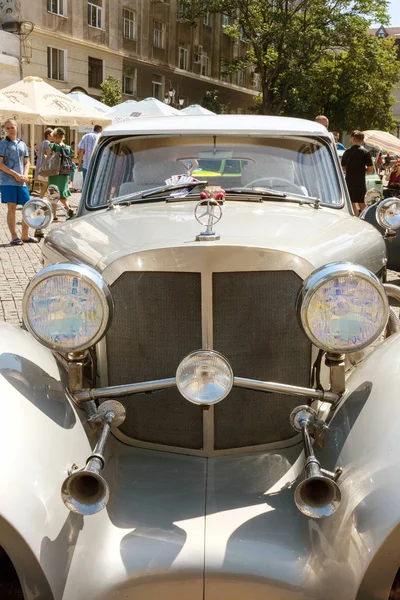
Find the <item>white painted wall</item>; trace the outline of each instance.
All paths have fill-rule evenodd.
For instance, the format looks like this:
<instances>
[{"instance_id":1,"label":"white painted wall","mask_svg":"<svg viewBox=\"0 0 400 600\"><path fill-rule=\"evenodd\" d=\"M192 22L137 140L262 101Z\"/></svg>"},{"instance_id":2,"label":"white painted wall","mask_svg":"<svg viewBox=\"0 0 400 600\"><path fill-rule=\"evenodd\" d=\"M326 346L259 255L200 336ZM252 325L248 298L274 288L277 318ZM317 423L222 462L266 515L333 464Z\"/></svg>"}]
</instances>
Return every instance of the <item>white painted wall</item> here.
<instances>
[{"instance_id":1,"label":"white painted wall","mask_svg":"<svg viewBox=\"0 0 400 600\"><path fill-rule=\"evenodd\" d=\"M13 83L19 81L20 77L20 62L19 58L20 54L20 44L19 37L10 33L0 30L0 89L4 88Z\"/></svg>"}]
</instances>

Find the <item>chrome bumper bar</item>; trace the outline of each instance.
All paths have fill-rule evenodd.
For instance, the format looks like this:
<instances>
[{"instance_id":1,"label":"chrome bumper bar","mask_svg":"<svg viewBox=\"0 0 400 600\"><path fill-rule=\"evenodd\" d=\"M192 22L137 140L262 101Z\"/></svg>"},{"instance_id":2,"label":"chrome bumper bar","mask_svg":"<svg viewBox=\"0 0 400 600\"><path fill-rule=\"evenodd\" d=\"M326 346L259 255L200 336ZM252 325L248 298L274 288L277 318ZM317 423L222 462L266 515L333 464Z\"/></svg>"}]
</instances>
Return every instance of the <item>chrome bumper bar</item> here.
<instances>
[{"instance_id":1,"label":"chrome bumper bar","mask_svg":"<svg viewBox=\"0 0 400 600\"><path fill-rule=\"evenodd\" d=\"M122 385L105 387L96 389L88 389L73 393L71 395L75 402L80 405L88 401L116 398L129 395L156 391L177 386L175 378L167 378L158 380ZM268 393L273 392L280 393L286 395L295 395L299 396L330 403L335 403L341 398L340 394L333 392L279 383L248 379L246 378L234 377L234 386L255 390Z\"/></svg>"}]
</instances>

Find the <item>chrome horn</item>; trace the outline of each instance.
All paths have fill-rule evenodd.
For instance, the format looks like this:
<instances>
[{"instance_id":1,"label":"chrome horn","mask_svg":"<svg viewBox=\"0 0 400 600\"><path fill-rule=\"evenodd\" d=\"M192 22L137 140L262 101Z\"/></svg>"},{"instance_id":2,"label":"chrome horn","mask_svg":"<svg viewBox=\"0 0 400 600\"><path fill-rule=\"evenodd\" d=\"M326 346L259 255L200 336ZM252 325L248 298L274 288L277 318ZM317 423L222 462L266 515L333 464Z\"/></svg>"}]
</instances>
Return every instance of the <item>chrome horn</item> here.
<instances>
[{"instance_id":1,"label":"chrome horn","mask_svg":"<svg viewBox=\"0 0 400 600\"><path fill-rule=\"evenodd\" d=\"M102 403L92 419L94 422L103 424L100 438L93 451L87 460L84 468L79 469L74 464L69 472L69 476L64 481L61 488L61 494L63 502L71 512L77 513L85 516L94 514L102 510L107 504L109 497L109 486L103 477L99 474L105 465L104 452L111 429L111 425L117 426L121 425L125 418L125 409L121 403L113 400L109 400Z\"/></svg>"},{"instance_id":2,"label":"chrome horn","mask_svg":"<svg viewBox=\"0 0 400 600\"><path fill-rule=\"evenodd\" d=\"M301 432L303 438L305 457L305 478L297 487L295 491L294 498L297 508L308 517L319 518L330 516L335 512L339 505L341 500L341 494L340 489L335 480L340 476L342 469L337 467L335 473L331 473L322 469L319 462L316 458L313 450L310 433L319 431L320 432L328 427L322 421L318 419L316 411L306 405L301 405L293 410L290 416L290 423L295 430Z\"/></svg>"}]
</instances>

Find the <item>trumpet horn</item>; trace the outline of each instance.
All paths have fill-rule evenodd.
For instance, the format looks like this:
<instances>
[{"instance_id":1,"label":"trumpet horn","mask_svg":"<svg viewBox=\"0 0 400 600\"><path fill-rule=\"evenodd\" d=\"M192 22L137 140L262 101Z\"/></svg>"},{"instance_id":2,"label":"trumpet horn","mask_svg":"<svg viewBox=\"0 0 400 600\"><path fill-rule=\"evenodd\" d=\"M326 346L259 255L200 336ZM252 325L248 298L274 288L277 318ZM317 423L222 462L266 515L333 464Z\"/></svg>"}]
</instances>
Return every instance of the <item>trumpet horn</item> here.
<instances>
[{"instance_id":1,"label":"trumpet horn","mask_svg":"<svg viewBox=\"0 0 400 600\"><path fill-rule=\"evenodd\" d=\"M121 403L113 400L109 400L102 403L97 411L93 421L103 423L101 434L92 454L88 457L85 467L79 470L74 464L69 471L69 475L64 481L61 488L61 494L63 502L70 511L84 516L94 514L100 511L106 506L109 499L109 487L106 481L99 473L105 466L104 450L109 437L112 425L117 426L121 425L125 418L125 409Z\"/></svg>"},{"instance_id":2,"label":"trumpet horn","mask_svg":"<svg viewBox=\"0 0 400 600\"><path fill-rule=\"evenodd\" d=\"M312 445L310 434L316 430L327 429L326 425L318 419L316 411L305 404L294 409L290 416L290 421L293 428L302 433L305 457L305 479L297 486L294 496L295 504L300 511L308 517L319 518L330 516L337 510L341 500L341 492L336 480L340 475L343 469L337 467L335 473L331 473L323 469L315 456Z\"/></svg>"}]
</instances>

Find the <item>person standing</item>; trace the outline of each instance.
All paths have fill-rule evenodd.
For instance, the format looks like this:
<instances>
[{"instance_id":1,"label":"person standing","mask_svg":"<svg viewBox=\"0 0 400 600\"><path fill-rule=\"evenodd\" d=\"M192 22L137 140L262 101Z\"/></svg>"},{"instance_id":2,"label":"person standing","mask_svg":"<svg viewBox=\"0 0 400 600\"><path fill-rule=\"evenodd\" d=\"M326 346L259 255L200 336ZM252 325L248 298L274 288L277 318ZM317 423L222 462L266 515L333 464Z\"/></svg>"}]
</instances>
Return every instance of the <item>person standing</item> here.
<instances>
[{"instance_id":1,"label":"person standing","mask_svg":"<svg viewBox=\"0 0 400 600\"><path fill-rule=\"evenodd\" d=\"M374 172L372 158L369 152L363 147L364 139L364 134L358 130L354 130L351 135L351 147L344 152L341 163L346 176L346 181L350 197L356 217L365 206L364 199L366 192L366 184L365 177L366 173L370 173Z\"/></svg>"},{"instance_id":2,"label":"person standing","mask_svg":"<svg viewBox=\"0 0 400 600\"><path fill-rule=\"evenodd\" d=\"M16 246L20 246L24 243L38 243L38 240L29 236L29 228L23 221L21 226L22 232L21 238L17 235L16 224L16 205L25 205L30 199L27 183L30 164L28 150L26 144L17 137L18 131L18 125L15 120L9 119L4 124L4 128L6 133L6 137L0 141L0 182L1 202L7 205L7 223L11 236L11 245Z\"/></svg>"},{"instance_id":3,"label":"person standing","mask_svg":"<svg viewBox=\"0 0 400 600\"><path fill-rule=\"evenodd\" d=\"M67 198L71 196L68 183L69 181L69 174L60 174L56 175L48 176L48 185L54 185L58 187L60 194L60 202L62 203L66 210L68 217L72 217L74 213L67 201ZM64 147L71 157L72 152L71 147L64 144L65 132L61 127L57 127L51 132L52 140L49 146L45 151L46 156L50 156L54 152L59 152L62 154L61 148ZM54 220L57 220L56 214Z\"/></svg>"},{"instance_id":4,"label":"person standing","mask_svg":"<svg viewBox=\"0 0 400 600\"><path fill-rule=\"evenodd\" d=\"M328 129L329 127L329 119L324 115L317 115L315 118L315 122L316 122L322 125Z\"/></svg>"},{"instance_id":5,"label":"person standing","mask_svg":"<svg viewBox=\"0 0 400 600\"><path fill-rule=\"evenodd\" d=\"M52 128L47 128L44 133L44 140L40 144L38 150L38 154L36 164L35 179L40 181L40 198L44 198L47 190L48 184L48 176L40 175L39 171L43 164L46 159L45 151L49 148L52 140L51 133L52 135Z\"/></svg>"},{"instance_id":6,"label":"person standing","mask_svg":"<svg viewBox=\"0 0 400 600\"><path fill-rule=\"evenodd\" d=\"M83 181L85 181L86 174L91 157L99 135L102 131L102 127L99 125L95 125L93 132L85 134L78 145L78 171L83 173Z\"/></svg>"},{"instance_id":7,"label":"person standing","mask_svg":"<svg viewBox=\"0 0 400 600\"><path fill-rule=\"evenodd\" d=\"M339 132L335 131L332 132L334 138L337 150L346 150L346 148L339 140L340 135Z\"/></svg>"}]
</instances>

